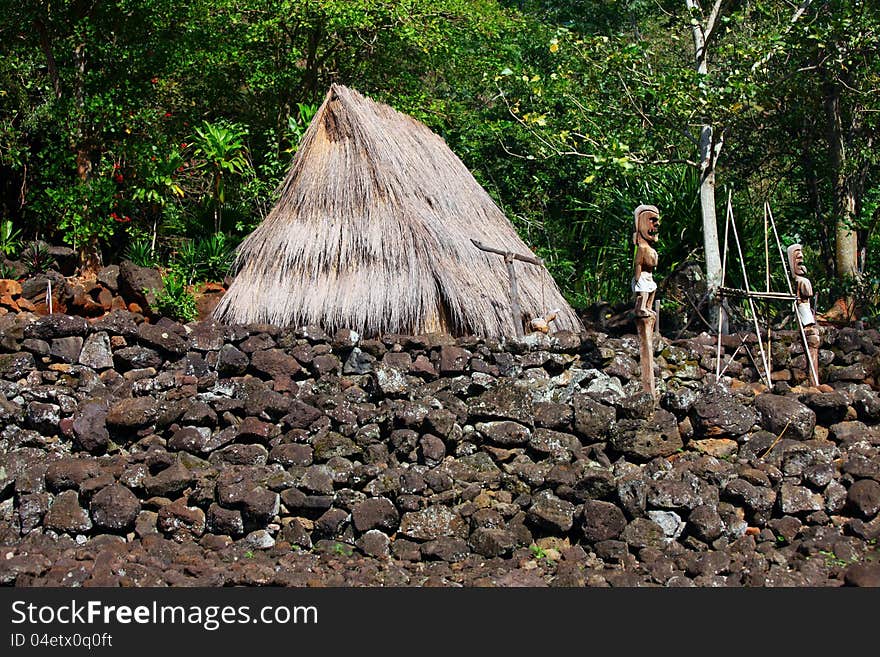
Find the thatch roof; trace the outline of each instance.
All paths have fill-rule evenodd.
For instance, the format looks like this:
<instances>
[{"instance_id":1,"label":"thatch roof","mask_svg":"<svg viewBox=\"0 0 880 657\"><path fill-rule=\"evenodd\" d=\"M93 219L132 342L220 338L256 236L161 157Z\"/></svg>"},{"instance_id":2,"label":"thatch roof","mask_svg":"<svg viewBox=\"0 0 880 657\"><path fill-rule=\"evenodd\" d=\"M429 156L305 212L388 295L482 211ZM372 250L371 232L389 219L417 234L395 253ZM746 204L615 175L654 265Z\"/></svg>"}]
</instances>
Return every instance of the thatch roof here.
<instances>
[{"instance_id":1,"label":"thatch roof","mask_svg":"<svg viewBox=\"0 0 880 657\"><path fill-rule=\"evenodd\" d=\"M515 336L510 310L508 276L503 257L478 251L471 238L510 252L533 256L499 208L442 139L418 121L343 86L333 85L305 134L280 190L280 198L264 222L240 245L236 261L237 276L214 314L219 320L234 323L267 323L284 326L321 325L326 331L349 327L368 337L384 333L415 334L444 331L454 335L473 334L489 337ZM544 267L516 262L521 309L527 320L558 307L561 311L551 328L577 330L580 323Z\"/></svg>"}]
</instances>

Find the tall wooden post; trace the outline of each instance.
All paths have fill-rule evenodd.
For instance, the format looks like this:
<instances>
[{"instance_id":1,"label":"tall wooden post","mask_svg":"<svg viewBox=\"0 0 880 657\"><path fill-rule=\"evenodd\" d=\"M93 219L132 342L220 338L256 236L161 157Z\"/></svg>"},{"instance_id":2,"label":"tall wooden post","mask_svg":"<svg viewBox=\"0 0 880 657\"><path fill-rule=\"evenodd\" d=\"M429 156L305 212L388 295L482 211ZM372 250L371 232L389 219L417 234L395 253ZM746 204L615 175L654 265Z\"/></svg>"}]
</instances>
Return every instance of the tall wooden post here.
<instances>
[{"instance_id":1,"label":"tall wooden post","mask_svg":"<svg viewBox=\"0 0 880 657\"><path fill-rule=\"evenodd\" d=\"M504 259L507 267L509 279L510 293L510 306L517 338L524 338L524 332L519 301L518 288L514 260L514 254L510 252L504 254Z\"/></svg>"},{"instance_id":2,"label":"tall wooden post","mask_svg":"<svg viewBox=\"0 0 880 657\"><path fill-rule=\"evenodd\" d=\"M642 387L644 392L648 392L656 397L654 371L653 340L655 317L637 317L636 320L640 349L640 367Z\"/></svg>"}]
</instances>

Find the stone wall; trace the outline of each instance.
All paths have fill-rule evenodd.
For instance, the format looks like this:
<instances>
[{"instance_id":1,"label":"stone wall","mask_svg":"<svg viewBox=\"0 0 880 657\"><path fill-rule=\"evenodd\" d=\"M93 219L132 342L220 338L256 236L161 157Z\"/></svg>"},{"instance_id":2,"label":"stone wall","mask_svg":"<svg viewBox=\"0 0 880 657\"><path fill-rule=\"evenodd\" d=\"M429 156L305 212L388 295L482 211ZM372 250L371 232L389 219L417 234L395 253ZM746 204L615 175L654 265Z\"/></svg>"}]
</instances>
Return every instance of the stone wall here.
<instances>
[{"instance_id":1,"label":"stone wall","mask_svg":"<svg viewBox=\"0 0 880 657\"><path fill-rule=\"evenodd\" d=\"M774 390L765 391L740 336L724 338L725 377L714 382L715 343L710 336L658 344L659 404L639 391L636 338L560 333L506 344L470 338L388 336L368 341L347 330L328 337L319 329L148 322L121 309L99 319L10 313L0 318L0 537L7 559L0 559L0 581L18 584L263 584L692 585L826 585L877 583L876 540L880 532L880 399L875 389L879 336L875 331L827 330L820 360L828 391L802 389L804 356L791 353L792 334L774 336Z\"/></svg>"}]
</instances>

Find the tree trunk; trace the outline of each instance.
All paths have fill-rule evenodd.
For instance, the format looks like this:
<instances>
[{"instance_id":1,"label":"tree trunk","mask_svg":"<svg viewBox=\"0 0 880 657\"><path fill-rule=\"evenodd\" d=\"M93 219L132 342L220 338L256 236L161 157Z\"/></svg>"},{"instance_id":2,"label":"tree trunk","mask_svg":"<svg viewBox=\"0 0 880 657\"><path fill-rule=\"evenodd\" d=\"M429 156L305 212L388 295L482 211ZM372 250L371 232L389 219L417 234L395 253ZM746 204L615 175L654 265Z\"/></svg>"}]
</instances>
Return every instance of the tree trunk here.
<instances>
[{"instance_id":1,"label":"tree trunk","mask_svg":"<svg viewBox=\"0 0 880 657\"><path fill-rule=\"evenodd\" d=\"M718 314L721 310L720 301L717 294L722 282L722 260L719 246L715 197L715 164L718 149L713 144L713 131L711 126L703 125L701 132L700 144L701 164L701 179L700 190L701 212L704 243L706 278L710 312L710 321L714 326L718 319Z\"/></svg>"},{"instance_id":2,"label":"tree trunk","mask_svg":"<svg viewBox=\"0 0 880 657\"><path fill-rule=\"evenodd\" d=\"M722 264L718 237L715 198L715 167L722 144L721 140L716 138L712 126L707 122L701 128L699 145L701 177L700 192L702 226L704 238L704 248L709 309L709 321L714 327L722 310L717 293L721 284ZM704 21L692 20L691 25L694 48L694 66L699 75L708 75L708 63L707 46L721 8L721 0L715 0L708 16L704 15L699 0L685 0L685 4L690 15L700 14ZM727 332L726 318L722 317L722 331Z\"/></svg>"},{"instance_id":3,"label":"tree trunk","mask_svg":"<svg viewBox=\"0 0 880 657\"><path fill-rule=\"evenodd\" d=\"M90 181L94 164L92 158L92 137L90 127L83 112L86 59L85 44L80 44L74 50L75 74L74 89L74 97L79 108L82 116L77 133L77 142L75 146L77 169L80 184L88 185ZM84 243L77 245L79 249L80 271L81 275L87 278L96 278L98 270L102 267L102 262L100 246L97 236L92 235L88 237ZM88 215L91 209L86 205L83 210L84 217Z\"/></svg>"},{"instance_id":4,"label":"tree trunk","mask_svg":"<svg viewBox=\"0 0 880 657\"><path fill-rule=\"evenodd\" d=\"M826 88L825 108L834 184L835 247L835 261L837 276L840 281L857 277L859 273L858 264L858 237L854 223L856 216L856 203L855 182L847 171L848 166L840 106L840 90L837 85L829 84Z\"/></svg>"}]
</instances>

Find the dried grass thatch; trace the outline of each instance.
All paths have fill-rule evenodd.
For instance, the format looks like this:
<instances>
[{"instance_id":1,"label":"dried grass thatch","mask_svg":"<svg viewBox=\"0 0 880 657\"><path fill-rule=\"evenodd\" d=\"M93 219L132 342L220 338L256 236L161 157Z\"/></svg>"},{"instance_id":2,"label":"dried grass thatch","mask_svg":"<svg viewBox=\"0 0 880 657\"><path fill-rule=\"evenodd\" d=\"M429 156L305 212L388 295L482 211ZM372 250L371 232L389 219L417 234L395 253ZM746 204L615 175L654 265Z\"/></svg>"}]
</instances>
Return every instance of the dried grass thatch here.
<instances>
[{"instance_id":1,"label":"dried grass thatch","mask_svg":"<svg viewBox=\"0 0 880 657\"><path fill-rule=\"evenodd\" d=\"M511 252L532 255L501 211L441 138L417 121L345 87L333 85L311 123L280 189L280 198L268 217L240 246L236 262L237 276L214 314L221 321L236 323L269 323L283 326L317 324L328 330L346 327L368 336L386 333L413 334L440 332L495 337L516 335L510 310L508 276L503 258L476 249L471 238ZM527 319L560 307L554 329L578 330L580 323L544 267L516 262L521 308Z\"/></svg>"}]
</instances>

